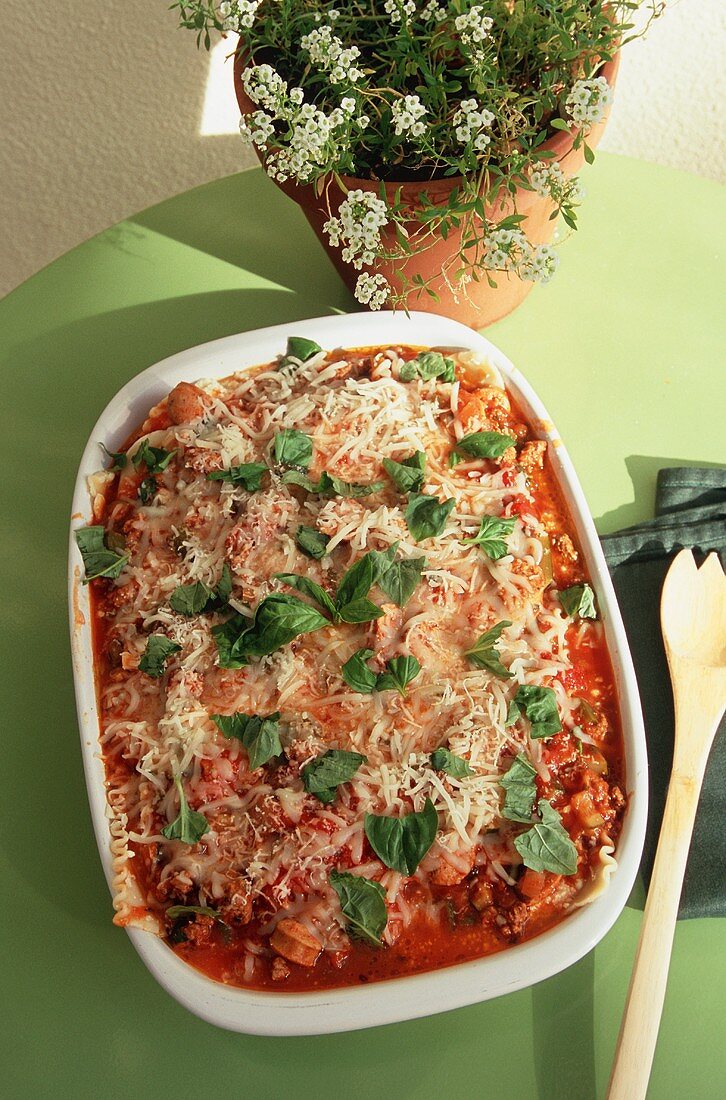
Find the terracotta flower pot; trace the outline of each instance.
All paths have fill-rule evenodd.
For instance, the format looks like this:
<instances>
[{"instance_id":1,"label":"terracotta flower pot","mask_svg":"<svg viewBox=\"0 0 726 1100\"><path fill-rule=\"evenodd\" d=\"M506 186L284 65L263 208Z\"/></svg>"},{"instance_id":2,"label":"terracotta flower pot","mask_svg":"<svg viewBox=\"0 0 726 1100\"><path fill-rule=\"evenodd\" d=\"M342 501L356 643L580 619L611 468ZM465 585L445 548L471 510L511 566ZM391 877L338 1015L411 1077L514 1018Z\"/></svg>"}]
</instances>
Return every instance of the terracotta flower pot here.
<instances>
[{"instance_id":1,"label":"terracotta flower pot","mask_svg":"<svg viewBox=\"0 0 726 1100\"><path fill-rule=\"evenodd\" d=\"M421 289L408 290L407 308L447 315L480 330L507 315L521 303L535 284L508 273L495 272L496 287L491 287L485 278L469 282L464 290L455 291L441 274L428 283L438 296L438 301ZM346 194L333 182L318 195L313 186L287 181L276 186L300 205L308 221L347 286L353 291L359 274L351 265L343 262L340 249L331 246L323 230L326 221L336 214ZM557 219L549 220L555 206L551 199L519 188L515 203L508 193L487 206L487 220L496 221L516 212L527 217L521 226L532 244L547 244L553 239ZM459 251L462 232L452 229L446 240L438 236L428 238L427 247L397 262L379 261L369 270L382 274L391 285L400 289L401 281L395 274L396 268L404 270L409 281L418 275L428 281L434 272L442 272ZM416 209L424 194L436 204L445 203L450 193L460 182L459 176L442 180L384 184L391 203L397 194L405 206ZM583 147L573 148L576 131L557 131L542 148L552 150L564 174L570 179L580 171L584 163ZM246 55L241 51L235 55L234 82L238 103L243 116L257 109L244 90L242 75L246 66ZM380 193L380 181L341 176L345 188ZM603 65L600 74L614 88L619 64L619 54ZM590 130L586 143L592 149L600 142L607 120L607 116ZM384 229L381 235L386 251L395 248L395 235ZM411 234L421 227L415 220L410 227Z\"/></svg>"}]
</instances>

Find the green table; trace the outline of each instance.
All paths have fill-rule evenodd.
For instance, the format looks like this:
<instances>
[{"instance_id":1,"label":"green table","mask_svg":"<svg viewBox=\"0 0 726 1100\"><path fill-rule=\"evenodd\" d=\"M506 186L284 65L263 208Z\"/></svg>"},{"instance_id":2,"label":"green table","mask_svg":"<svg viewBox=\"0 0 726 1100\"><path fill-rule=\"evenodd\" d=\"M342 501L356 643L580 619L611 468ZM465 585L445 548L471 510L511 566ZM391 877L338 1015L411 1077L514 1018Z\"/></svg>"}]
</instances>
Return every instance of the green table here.
<instances>
[{"instance_id":1,"label":"green table","mask_svg":"<svg viewBox=\"0 0 726 1100\"><path fill-rule=\"evenodd\" d=\"M117 389L141 369L182 348L238 331L354 307L300 214L257 170L197 188L111 228L53 263L0 303L3 394L3 517L5 734L2 776L2 880L6 898L2 923L2 1082L7 1096L170 1100L189 1095L253 1096L259 1099L344 1094L352 1098L495 1097L499 1100L590 1100L604 1093L641 917L640 891L595 952L556 978L504 998L420 1021L332 1037L274 1040L226 1033L196 1019L171 1000L147 973L125 934L111 925L111 908L92 833L81 766L66 629L65 588L68 511L79 453L99 412ZM489 334L531 379L565 437L602 533L650 514L656 469L663 464L723 461L724 386L719 360L725 338L720 316L717 185L639 162L602 155L585 178L590 194L581 217L581 232L564 244L560 274ZM722 1097L726 921L704 920L679 924L650 1095L661 1100Z\"/></svg>"}]
</instances>

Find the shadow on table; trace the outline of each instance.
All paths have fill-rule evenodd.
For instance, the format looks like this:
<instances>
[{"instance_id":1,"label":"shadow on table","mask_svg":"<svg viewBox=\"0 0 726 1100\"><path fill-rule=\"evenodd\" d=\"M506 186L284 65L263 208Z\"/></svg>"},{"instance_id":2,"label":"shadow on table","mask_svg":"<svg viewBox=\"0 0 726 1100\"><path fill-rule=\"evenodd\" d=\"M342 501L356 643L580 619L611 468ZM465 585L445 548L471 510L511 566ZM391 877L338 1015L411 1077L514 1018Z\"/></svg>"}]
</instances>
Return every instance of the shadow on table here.
<instances>
[{"instance_id":1,"label":"shadow on table","mask_svg":"<svg viewBox=\"0 0 726 1100\"><path fill-rule=\"evenodd\" d=\"M279 284L304 297L309 297L319 279L340 289L341 301L349 301L347 308L355 308L355 302L346 292L333 267L297 205L283 194L261 170L253 169L214 182L184 193L134 216L130 221L197 250ZM311 316L320 311L319 294L318 304Z\"/></svg>"},{"instance_id":2,"label":"shadow on table","mask_svg":"<svg viewBox=\"0 0 726 1100\"><path fill-rule=\"evenodd\" d=\"M639 455L631 455L625 458L625 464L633 486L633 500L597 517L595 522L600 535L608 534L653 516L657 473L661 468L686 467L717 467L719 463L670 457Z\"/></svg>"},{"instance_id":3,"label":"shadow on table","mask_svg":"<svg viewBox=\"0 0 726 1100\"><path fill-rule=\"evenodd\" d=\"M591 951L574 965L551 978L534 986L531 993L533 1044L533 1055L537 1084L537 1100L595 1100L596 1086L594 1018L595 953Z\"/></svg>"}]
</instances>

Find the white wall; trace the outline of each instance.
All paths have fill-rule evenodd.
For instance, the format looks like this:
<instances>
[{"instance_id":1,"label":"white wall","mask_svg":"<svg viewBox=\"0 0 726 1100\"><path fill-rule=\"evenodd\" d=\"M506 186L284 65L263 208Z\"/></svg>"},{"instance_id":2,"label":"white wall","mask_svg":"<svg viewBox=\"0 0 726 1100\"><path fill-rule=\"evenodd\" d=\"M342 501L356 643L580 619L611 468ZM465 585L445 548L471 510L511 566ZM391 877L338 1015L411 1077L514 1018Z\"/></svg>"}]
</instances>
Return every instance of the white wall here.
<instances>
[{"instance_id":1,"label":"white wall","mask_svg":"<svg viewBox=\"0 0 726 1100\"><path fill-rule=\"evenodd\" d=\"M11 0L0 0L0 17L4 25L0 85L0 293L8 290L69 248L125 216L197 184L250 166L255 161L239 142L229 76L222 69L224 46L214 54L211 81L209 56L196 51L193 35L176 29L176 18L163 0L56 0L38 9L11 5ZM726 146L721 119L724 108L724 0L674 0L644 42L633 43L624 54L615 106L602 148L663 163L722 180L726 179Z\"/></svg>"}]
</instances>

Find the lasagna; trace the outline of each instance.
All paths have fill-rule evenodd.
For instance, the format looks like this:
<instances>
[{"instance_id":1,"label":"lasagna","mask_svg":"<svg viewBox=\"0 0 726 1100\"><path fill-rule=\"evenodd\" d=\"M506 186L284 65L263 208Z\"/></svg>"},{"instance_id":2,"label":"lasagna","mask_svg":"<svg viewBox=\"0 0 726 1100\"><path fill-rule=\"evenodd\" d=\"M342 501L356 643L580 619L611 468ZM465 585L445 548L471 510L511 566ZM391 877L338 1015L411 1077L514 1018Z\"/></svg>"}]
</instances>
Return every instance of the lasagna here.
<instances>
[{"instance_id":1,"label":"lasagna","mask_svg":"<svg viewBox=\"0 0 726 1100\"><path fill-rule=\"evenodd\" d=\"M326 351L310 340L292 337L278 360L219 380L180 381L91 482L92 522L75 533L92 598L96 680L113 854L115 922L161 935L185 961L220 982L259 989L302 990L348 985L431 969L496 952L545 930L602 889L611 871L625 803L618 702L598 611L571 522L550 467L548 445L524 419L495 369L470 352L397 346Z\"/></svg>"}]
</instances>

